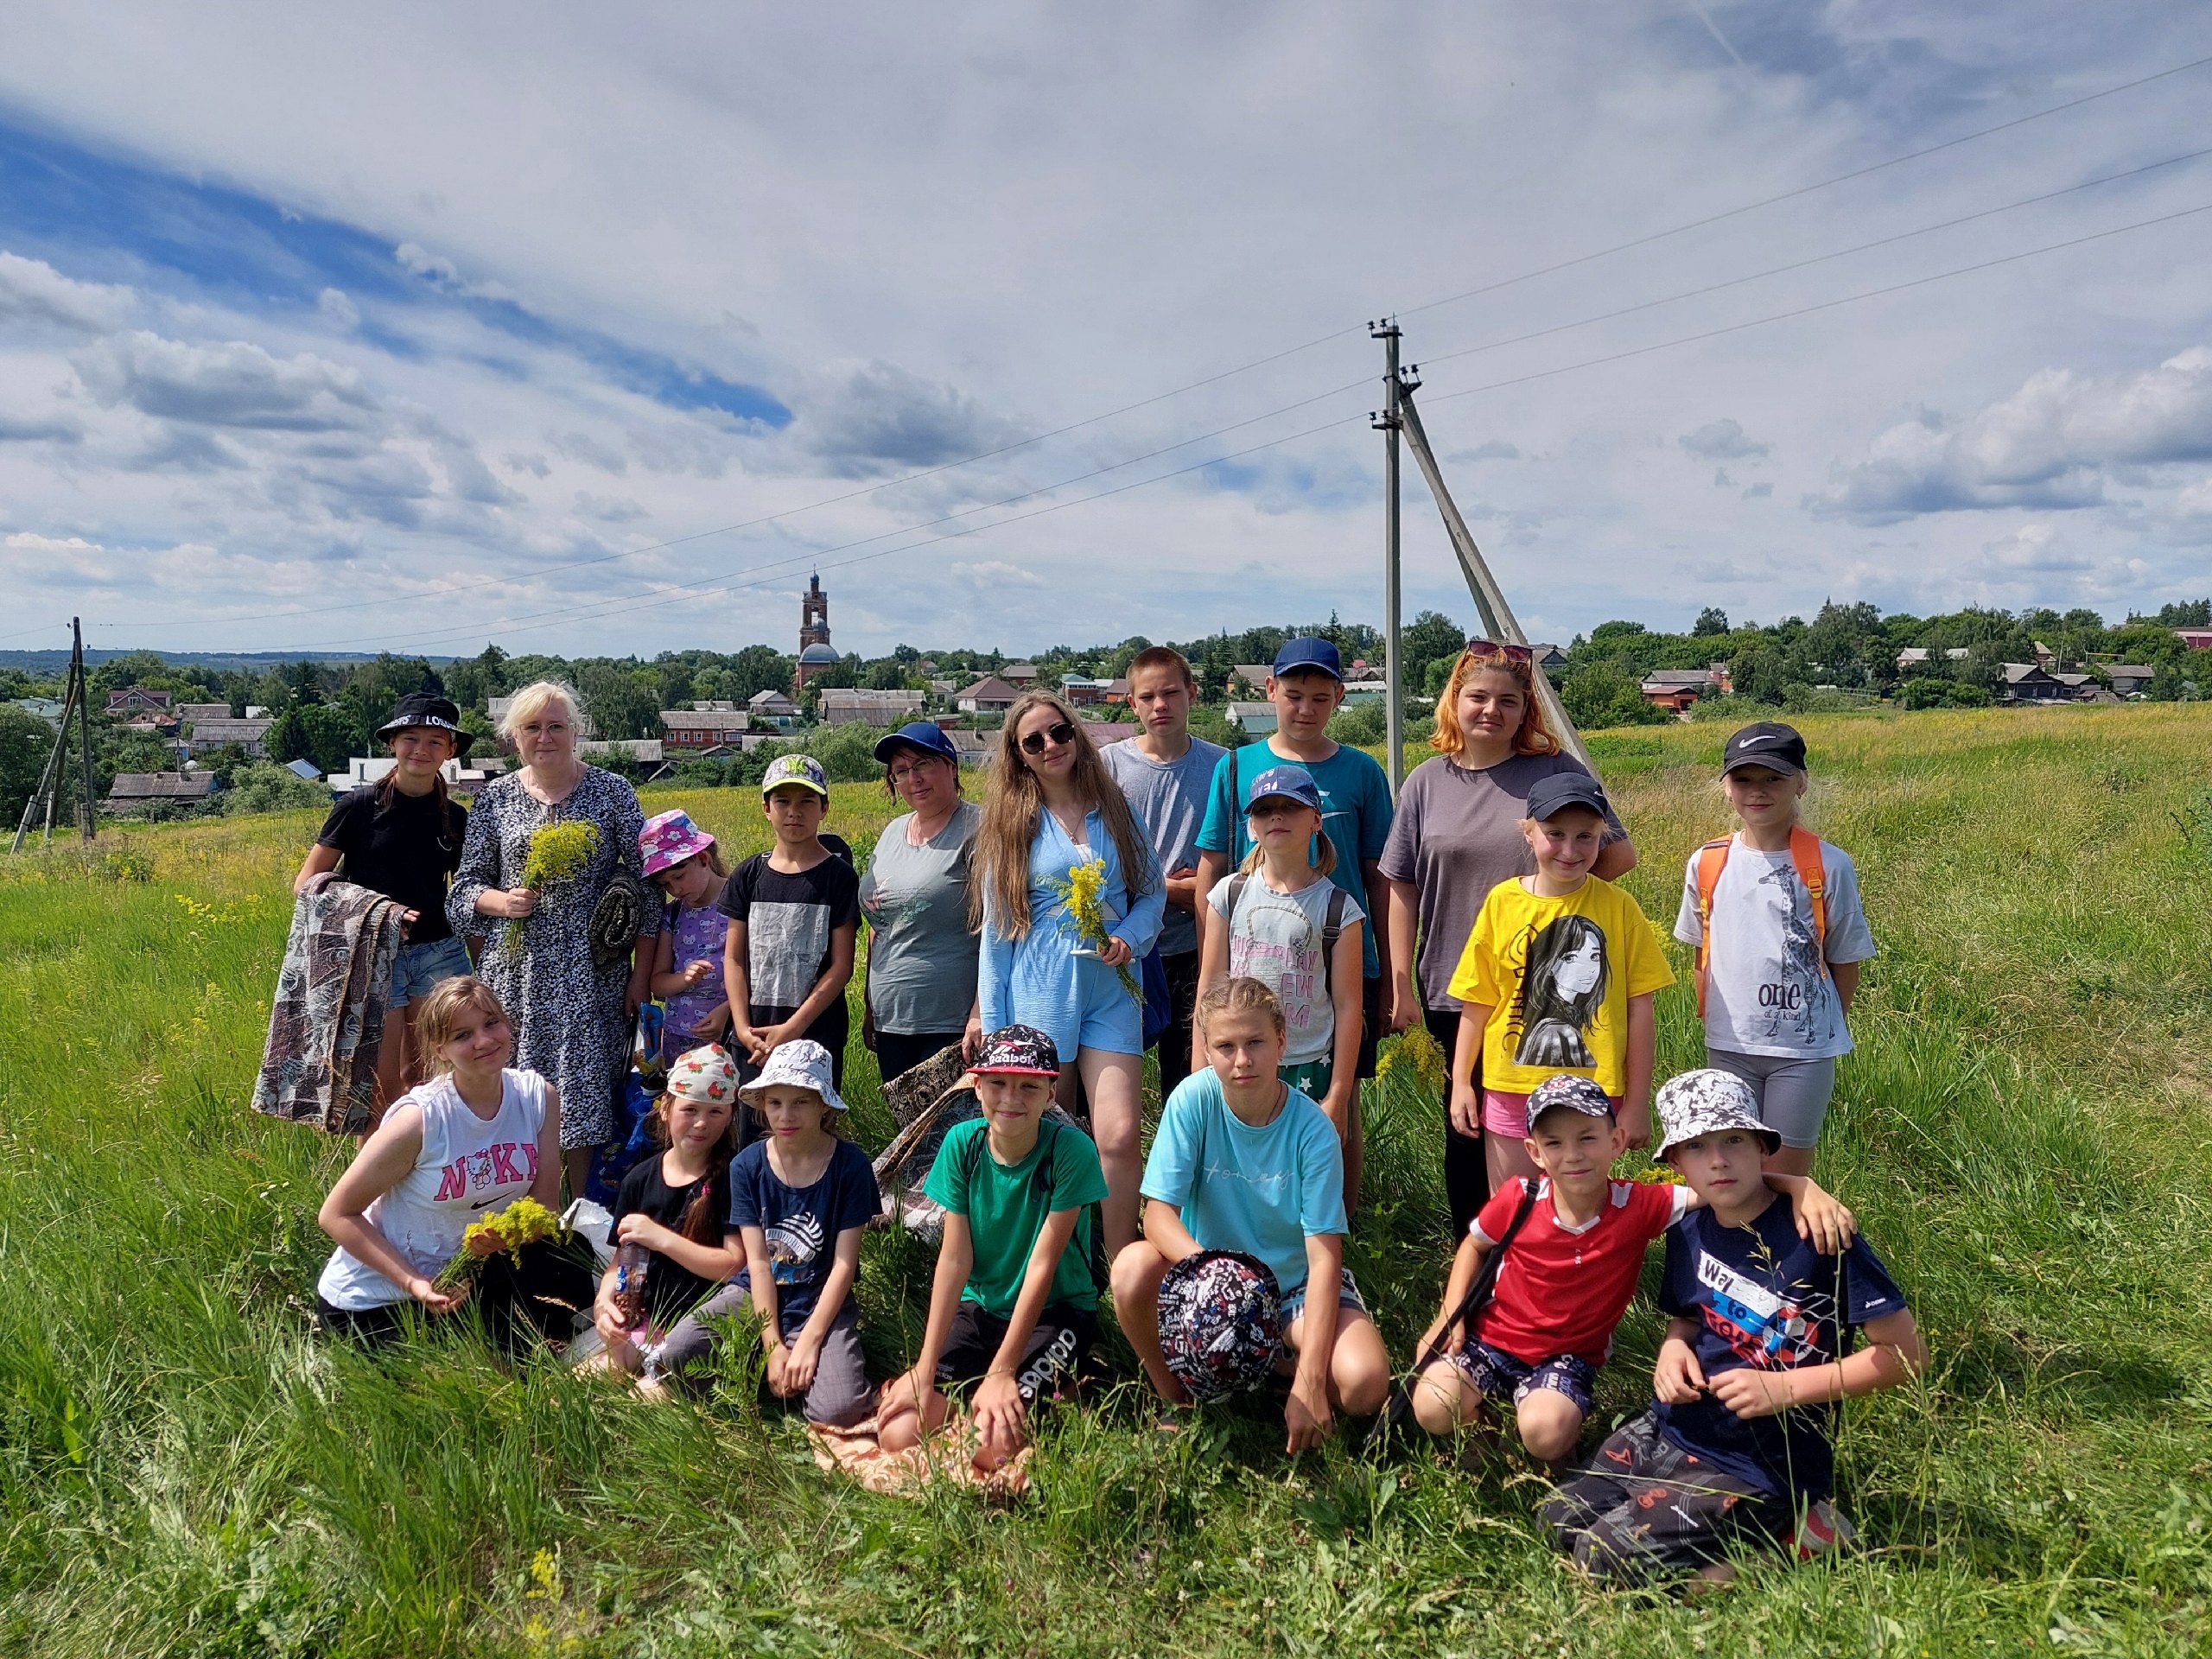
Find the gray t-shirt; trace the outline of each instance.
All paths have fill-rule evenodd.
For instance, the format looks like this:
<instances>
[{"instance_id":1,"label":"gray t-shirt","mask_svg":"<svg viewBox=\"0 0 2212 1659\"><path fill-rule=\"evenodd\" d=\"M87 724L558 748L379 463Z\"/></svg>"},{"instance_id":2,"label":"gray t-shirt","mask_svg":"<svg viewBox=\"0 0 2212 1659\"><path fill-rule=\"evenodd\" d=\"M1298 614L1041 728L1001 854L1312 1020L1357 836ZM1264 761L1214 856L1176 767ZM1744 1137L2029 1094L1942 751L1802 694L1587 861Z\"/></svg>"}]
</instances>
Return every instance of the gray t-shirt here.
<instances>
[{"instance_id":1,"label":"gray t-shirt","mask_svg":"<svg viewBox=\"0 0 2212 1659\"><path fill-rule=\"evenodd\" d=\"M860 887L860 906L870 928L869 998L876 1029L899 1034L941 1033L963 1030L976 998L979 939L969 929L967 909L972 842L982 817L980 806L963 800L936 836L918 848L906 841L911 812L895 818L883 830Z\"/></svg>"},{"instance_id":2,"label":"gray t-shirt","mask_svg":"<svg viewBox=\"0 0 2212 1659\"><path fill-rule=\"evenodd\" d=\"M1821 972L1810 895L1787 849L1769 853L1745 847L1738 837L1722 868L1713 899L1712 935L1705 1026L1708 1049L1749 1055L1806 1060L1830 1058L1851 1052L1853 1043L1832 976ZM1821 842L1826 919L1825 957L1829 963L1859 962L1877 953L1864 912L1854 865L1843 850ZM1683 896L1675 930L1675 938L1694 948L1700 938L1695 855L1685 872Z\"/></svg>"},{"instance_id":3,"label":"gray t-shirt","mask_svg":"<svg viewBox=\"0 0 2212 1659\"><path fill-rule=\"evenodd\" d=\"M1102 759L1147 830L1163 874L1186 866L1195 869L1198 861L1197 838L1205 813L1209 786L1224 748L1192 737L1183 757L1166 765L1149 759L1131 739L1107 745L1101 751ZM1169 905L1157 945L1163 957L1196 951L1199 943L1193 913Z\"/></svg>"},{"instance_id":4,"label":"gray t-shirt","mask_svg":"<svg viewBox=\"0 0 2212 1659\"><path fill-rule=\"evenodd\" d=\"M1405 780L1380 867L1384 878L1415 885L1421 941L1415 971L1425 1007L1455 1012L1459 1005L1447 988L1486 896L1500 882L1535 873L1535 864L1521 830L1529 791L1539 779L1561 772L1587 773L1580 761L1564 754L1512 756L1486 769L1469 769L1440 754L1420 764ZM1617 817L1608 815L1607 844L1626 836Z\"/></svg>"},{"instance_id":5,"label":"gray t-shirt","mask_svg":"<svg viewBox=\"0 0 2212 1659\"><path fill-rule=\"evenodd\" d=\"M1275 991L1286 1016L1285 1064L1305 1065L1332 1054L1335 1029L1332 980L1323 951L1331 896L1342 893L1339 933L1364 920L1362 907L1331 880L1320 878L1293 893L1275 891L1256 870L1241 878L1236 872L1218 881L1206 897L1208 905L1228 921L1228 975L1258 978ZM1235 911L1230 909L1232 889L1237 888Z\"/></svg>"}]
</instances>

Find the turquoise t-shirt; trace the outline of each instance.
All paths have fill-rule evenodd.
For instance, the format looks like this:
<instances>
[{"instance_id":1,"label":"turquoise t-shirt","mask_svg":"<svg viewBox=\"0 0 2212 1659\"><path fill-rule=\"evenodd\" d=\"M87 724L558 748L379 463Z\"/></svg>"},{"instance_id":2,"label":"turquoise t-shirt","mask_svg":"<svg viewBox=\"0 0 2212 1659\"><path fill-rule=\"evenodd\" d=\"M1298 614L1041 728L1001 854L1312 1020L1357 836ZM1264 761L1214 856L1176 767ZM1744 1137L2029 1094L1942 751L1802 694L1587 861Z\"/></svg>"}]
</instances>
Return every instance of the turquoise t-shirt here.
<instances>
[{"instance_id":1,"label":"turquoise t-shirt","mask_svg":"<svg viewBox=\"0 0 2212 1659\"><path fill-rule=\"evenodd\" d=\"M1164 1107L1141 1188L1143 1196L1177 1206L1185 1226L1203 1249L1244 1251L1268 1263L1285 1295L1304 1286L1307 1279L1306 1237L1346 1231L1342 1156L1336 1129L1317 1103L1294 1087L1273 1122L1254 1128L1230 1110L1218 1076L1210 1067L1193 1073L1177 1086Z\"/></svg>"},{"instance_id":2,"label":"turquoise t-shirt","mask_svg":"<svg viewBox=\"0 0 2212 1659\"><path fill-rule=\"evenodd\" d=\"M1300 765L1313 777L1323 797L1323 828L1336 849L1336 863L1331 877L1365 909L1367 898L1362 865L1381 860L1392 823L1394 809L1387 776L1380 764L1364 752L1340 743L1327 760L1309 763L1287 760L1263 740L1229 753L1217 765L1209 792L1206 813L1196 842L1201 850L1225 854L1233 871L1252 848L1243 810L1251 782L1270 766ZM1372 925L1363 930L1363 977L1376 978L1381 971Z\"/></svg>"},{"instance_id":3,"label":"turquoise t-shirt","mask_svg":"<svg viewBox=\"0 0 2212 1659\"><path fill-rule=\"evenodd\" d=\"M1038 1143L1020 1163L1001 1165L988 1148L986 1122L977 1117L957 1125L948 1132L925 1184L925 1193L949 1212L967 1217L974 1249L973 1264L962 1295L999 1318L1009 1318L1020 1294L1029 1261L1051 1213L1077 1208L1077 1226L1058 1264L1046 1304L1096 1307L1100 1287L1092 1270L1092 1218L1087 1207L1106 1198L1108 1189L1095 1143L1078 1129L1048 1120L1040 1123Z\"/></svg>"}]
</instances>

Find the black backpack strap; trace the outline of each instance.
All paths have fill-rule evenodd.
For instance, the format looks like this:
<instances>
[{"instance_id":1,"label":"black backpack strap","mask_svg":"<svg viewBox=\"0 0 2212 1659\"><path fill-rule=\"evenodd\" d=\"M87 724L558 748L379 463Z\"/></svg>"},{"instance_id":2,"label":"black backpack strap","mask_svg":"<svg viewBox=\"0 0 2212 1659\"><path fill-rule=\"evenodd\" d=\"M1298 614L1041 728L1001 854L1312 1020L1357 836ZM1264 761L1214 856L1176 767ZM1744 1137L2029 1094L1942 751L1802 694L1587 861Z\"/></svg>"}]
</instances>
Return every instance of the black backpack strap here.
<instances>
[{"instance_id":1,"label":"black backpack strap","mask_svg":"<svg viewBox=\"0 0 2212 1659\"><path fill-rule=\"evenodd\" d=\"M1342 934L1344 923L1344 914L1348 895L1344 889L1331 880L1332 890L1327 902L1322 934L1323 985L1325 998L1332 998L1333 950Z\"/></svg>"}]
</instances>

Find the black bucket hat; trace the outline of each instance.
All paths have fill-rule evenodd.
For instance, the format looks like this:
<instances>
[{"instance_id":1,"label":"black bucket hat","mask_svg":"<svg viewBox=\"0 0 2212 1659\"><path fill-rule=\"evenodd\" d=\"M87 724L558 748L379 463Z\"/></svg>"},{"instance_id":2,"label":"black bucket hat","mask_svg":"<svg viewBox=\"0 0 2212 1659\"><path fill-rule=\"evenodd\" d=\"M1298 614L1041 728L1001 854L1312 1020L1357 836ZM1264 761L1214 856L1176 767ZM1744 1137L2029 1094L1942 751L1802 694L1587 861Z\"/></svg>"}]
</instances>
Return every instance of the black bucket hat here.
<instances>
[{"instance_id":1,"label":"black bucket hat","mask_svg":"<svg viewBox=\"0 0 2212 1659\"><path fill-rule=\"evenodd\" d=\"M420 692L407 695L399 700L388 721L373 734L377 739L388 744L399 731L412 728L431 728L447 732L453 741L454 759L467 756L475 736L458 725L459 711L454 702L433 693Z\"/></svg>"}]
</instances>

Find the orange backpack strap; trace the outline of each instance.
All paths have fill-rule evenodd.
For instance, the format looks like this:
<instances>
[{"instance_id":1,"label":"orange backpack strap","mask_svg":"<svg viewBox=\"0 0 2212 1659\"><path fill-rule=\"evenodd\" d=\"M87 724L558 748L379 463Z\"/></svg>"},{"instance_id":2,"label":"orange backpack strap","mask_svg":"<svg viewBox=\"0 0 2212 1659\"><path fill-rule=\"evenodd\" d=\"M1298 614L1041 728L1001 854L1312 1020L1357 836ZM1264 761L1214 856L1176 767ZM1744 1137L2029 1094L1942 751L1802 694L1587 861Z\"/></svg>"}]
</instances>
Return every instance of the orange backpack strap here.
<instances>
[{"instance_id":1,"label":"orange backpack strap","mask_svg":"<svg viewBox=\"0 0 2212 1659\"><path fill-rule=\"evenodd\" d=\"M1816 942L1816 955L1819 972L1825 977L1828 972L1825 954L1827 923L1825 902L1825 874L1821 839L1805 828L1793 826L1789 846L1795 868L1810 898Z\"/></svg>"},{"instance_id":2,"label":"orange backpack strap","mask_svg":"<svg viewBox=\"0 0 2212 1659\"><path fill-rule=\"evenodd\" d=\"M1732 835L1705 843L1695 855L1694 864L1700 926L1700 938L1696 953L1694 974L1698 1012L1701 1020L1706 1009L1711 947L1711 916L1715 892L1732 843Z\"/></svg>"}]
</instances>

